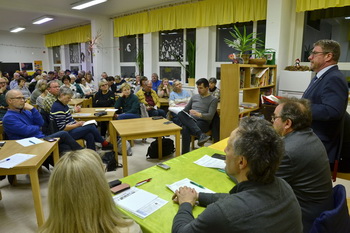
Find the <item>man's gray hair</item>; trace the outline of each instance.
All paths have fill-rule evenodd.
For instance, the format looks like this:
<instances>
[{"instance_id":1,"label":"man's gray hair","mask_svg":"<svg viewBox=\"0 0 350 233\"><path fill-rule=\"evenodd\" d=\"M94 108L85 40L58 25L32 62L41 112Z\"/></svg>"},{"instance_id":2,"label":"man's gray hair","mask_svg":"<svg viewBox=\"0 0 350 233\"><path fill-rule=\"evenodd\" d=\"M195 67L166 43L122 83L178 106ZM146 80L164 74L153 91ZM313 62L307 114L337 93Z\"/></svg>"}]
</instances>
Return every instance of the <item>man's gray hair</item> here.
<instances>
[{"instance_id":1,"label":"man's gray hair","mask_svg":"<svg viewBox=\"0 0 350 233\"><path fill-rule=\"evenodd\" d=\"M52 82L53 83L57 83L58 85L58 81L57 80L53 80L49 82L47 83L49 84L47 84L50 89L51 87Z\"/></svg>"},{"instance_id":2,"label":"man's gray hair","mask_svg":"<svg viewBox=\"0 0 350 233\"><path fill-rule=\"evenodd\" d=\"M72 96L74 95L73 91L69 88L65 86L63 86L60 88L59 95L59 96L63 95L67 95Z\"/></svg>"},{"instance_id":3,"label":"man's gray hair","mask_svg":"<svg viewBox=\"0 0 350 233\"><path fill-rule=\"evenodd\" d=\"M247 161L249 169L247 176L247 180L266 184L274 182L275 173L279 166L282 156L283 158L284 151L283 142L270 123L264 119L255 117L247 117L242 119L236 132L236 136L232 142L231 142L234 149L235 155L244 156Z\"/></svg>"}]
</instances>

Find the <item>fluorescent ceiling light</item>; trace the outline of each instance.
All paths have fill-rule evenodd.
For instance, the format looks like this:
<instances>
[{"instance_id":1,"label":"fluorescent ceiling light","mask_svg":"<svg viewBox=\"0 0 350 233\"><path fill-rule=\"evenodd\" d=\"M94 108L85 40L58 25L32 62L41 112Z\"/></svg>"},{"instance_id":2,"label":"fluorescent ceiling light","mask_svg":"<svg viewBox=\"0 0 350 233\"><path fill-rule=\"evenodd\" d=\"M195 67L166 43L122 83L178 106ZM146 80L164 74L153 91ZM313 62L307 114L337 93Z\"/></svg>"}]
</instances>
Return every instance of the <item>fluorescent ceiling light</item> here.
<instances>
[{"instance_id":1,"label":"fluorescent ceiling light","mask_svg":"<svg viewBox=\"0 0 350 233\"><path fill-rule=\"evenodd\" d=\"M15 33L19 32L23 30L25 30L25 28L23 27L14 27L16 28L12 28L11 27L10 32Z\"/></svg>"},{"instance_id":2,"label":"fluorescent ceiling light","mask_svg":"<svg viewBox=\"0 0 350 233\"><path fill-rule=\"evenodd\" d=\"M72 9L79 10L87 8L107 1L108 0L90 0L86 1L83 1L77 2L71 5L72 7Z\"/></svg>"},{"instance_id":3,"label":"fluorescent ceiling light","mask_svg":"<svg viewBox=\"0 0 350 233\"><path fill-rule=\"evenodd\" d=\"M42 24L47 22L53 20L53 17L51 16L43 16L39 18L34 20L33 23L34 24Z\"/></svg>"},{"instance_id":4,"label":"fluorescent ceiling light","mask_svg":"<svg viewBox=\"0 0 350 233\"><path fill-rule=\"evenodd\" d=\"M350 18L350 16L344 18L347 20L349 20Z\"/></svg>"}]
</instances>

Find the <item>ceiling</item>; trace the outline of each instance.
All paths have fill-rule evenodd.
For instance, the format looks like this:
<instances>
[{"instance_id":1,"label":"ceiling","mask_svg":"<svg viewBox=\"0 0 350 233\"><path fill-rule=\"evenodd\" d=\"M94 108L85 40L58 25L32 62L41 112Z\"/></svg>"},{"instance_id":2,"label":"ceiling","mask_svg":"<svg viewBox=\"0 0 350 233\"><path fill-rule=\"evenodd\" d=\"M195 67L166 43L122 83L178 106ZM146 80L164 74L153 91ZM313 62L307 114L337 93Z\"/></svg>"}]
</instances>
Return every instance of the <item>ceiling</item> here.
<instances>
[{"instance_id":1,"label":"ceiling","mask_svg":"<svg viewBox=\"0 0 350 233\"><path fill-rule=\"evenodd\" d=\"M17 33L18 35L28 33L46 34L73 27L90 23L90 19L102 16L111 18L128 13L136 12L142 10L158 7L181 2L185 2L185 0L108 0L107 2L81 10L72 10L70 5L80 0L0 0L0 30L7 31L11 28L21 26L27 28L24 31ZM31 24L33 20L45 15L54 16L54 20L41 25L37 25Z\"/></svg>"}]
</instances>

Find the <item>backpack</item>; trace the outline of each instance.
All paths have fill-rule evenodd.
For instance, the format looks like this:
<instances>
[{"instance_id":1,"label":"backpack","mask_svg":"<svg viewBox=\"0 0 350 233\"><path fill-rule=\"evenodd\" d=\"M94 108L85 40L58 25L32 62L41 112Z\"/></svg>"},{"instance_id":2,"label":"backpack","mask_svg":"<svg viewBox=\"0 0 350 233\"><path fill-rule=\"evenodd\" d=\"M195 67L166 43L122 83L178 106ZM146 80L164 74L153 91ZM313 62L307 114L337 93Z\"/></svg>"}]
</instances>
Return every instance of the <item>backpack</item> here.
<instances>
[{"instance_id":1,"label":"backpack","mask_svg":"<svg viewBox=\"0 0 350 233\"><path fill-rule=\"evenodd\" d=\"M102 158L103 163L106 164L106 169L109 173L109 171L114 171L119 167L123 167L122 164L118 164L115 158L115 155L113 151L109 152L106 152Z\"/></svg>"},{"instance_id":2,"label":"backpack","mask_svg":"<svg viewBox=\"0 0 350 233\"><path fill-rule=\"evenodd\" d=\"M167 156L174 153L175 151L174 142L172 139L163 137L162 140L162 147L163 157ZM152 142L148 148L147 155L146 153L146 158L149 159L158 158L158 140L156 140Z\"/></svg>"}]
</instances>

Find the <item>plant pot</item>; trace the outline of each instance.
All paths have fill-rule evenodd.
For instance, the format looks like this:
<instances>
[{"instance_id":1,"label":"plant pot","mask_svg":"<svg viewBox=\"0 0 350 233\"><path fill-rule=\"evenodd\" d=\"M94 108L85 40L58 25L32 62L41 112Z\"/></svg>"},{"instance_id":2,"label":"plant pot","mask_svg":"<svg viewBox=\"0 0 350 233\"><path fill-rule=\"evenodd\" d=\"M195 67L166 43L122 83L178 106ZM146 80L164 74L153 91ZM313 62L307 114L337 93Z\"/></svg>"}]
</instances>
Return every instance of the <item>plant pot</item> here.
<instances>
[{"instance_id":1,"label":"plant pot","mask_svg":"<svg viewBox=\"0 0 350 233\"><path fill-rule=\"evenodd\" d=\"M238 55L239 57L243 59L244 63L244 64L248 64L249 63L249 59L250 55L248 54L241 54L243 55Z\"/></svg>"},{"instance_id":2,"label":"plant pot","mask_svg":"<svg viewBox=\"0 0 350 233\"><path fill-rule=\"evenodd\" d=\"M195 86L195 78L188 78L188 86Z\"/></svg>"},{"instance_id":3,"label":"plant pot","mask_svg":"<svg viewBox=\"0 0 350 233\"><path fill-rule=\"evenodd\" d=\"M263 65L267 63L265 62L268 61L264 58L257 58L253 59L249 59L249 64Z\"/></svg>"}]
</instances>

